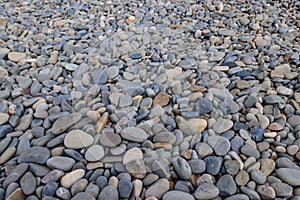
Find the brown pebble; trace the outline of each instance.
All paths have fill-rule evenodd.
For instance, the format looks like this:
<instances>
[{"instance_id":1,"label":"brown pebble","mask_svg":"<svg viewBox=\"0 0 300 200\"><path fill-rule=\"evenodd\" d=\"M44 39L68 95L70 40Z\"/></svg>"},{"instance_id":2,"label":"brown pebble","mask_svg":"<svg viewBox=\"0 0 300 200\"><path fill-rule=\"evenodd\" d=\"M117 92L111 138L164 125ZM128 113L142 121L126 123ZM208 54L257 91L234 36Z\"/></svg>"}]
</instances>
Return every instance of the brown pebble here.
<instances>
[{"instance_id":1,"label":"brown pebble","mask_svg":"<svg viewBox=\"0 0 300 200\"><path fill-rule=\"evenodd\" d=\"M161 93L158 93L154 99L153 104L156 105L164 106L168 105L169 101L169 96L168 94L164 92L159 92Z\"/></svg>"}]
</instances>

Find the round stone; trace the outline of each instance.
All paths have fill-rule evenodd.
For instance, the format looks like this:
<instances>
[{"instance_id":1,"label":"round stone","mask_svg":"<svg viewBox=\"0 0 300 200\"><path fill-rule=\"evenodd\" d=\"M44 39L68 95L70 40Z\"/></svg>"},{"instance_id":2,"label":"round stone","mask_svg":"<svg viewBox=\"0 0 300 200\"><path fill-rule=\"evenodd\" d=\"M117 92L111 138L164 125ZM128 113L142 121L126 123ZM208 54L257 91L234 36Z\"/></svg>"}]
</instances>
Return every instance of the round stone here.
<instances>
[{"instance_id":1,"label":"round stone","mask_svg":"<svg viewBox=\"0 0 300 200\"><path fill-rule=\"evenodd\" d=\"M241 170L235 177L235 181L237 185L242 186L247 184L250 178L248 172L244 170Z\"/></svg>"},{"instance_id":2,"label":"round stone","mask_svg":"<svg viewBox=\"0 0 300 200\"><path fill-rule=\"evenodd\" d=\"M219 172L221 168L222 164L222 158L213 156L209 156L205 158L204 161L206 165L206 169L207 173L211 174L212 175L217 175Z\"/></svg>"},{"instance_id":3,"label":"round stone","mask_svg":"<svg viewBox=\"0 0 300 200\"><path fill-rule=\"evenodd\" d=\"M22 152L19 157L18 160L19 163L24 163L22 162L29 163L37 163L42 164L46 163L46 162L50 156L50 152L49 149L45 148L46 147L34 146L36 147L32 147Z\"/></svg>"},{"instance_id":4,"label":"round stone","mask_svg":"<svg viewBox=\"0 0 300 200\"><path fill-rule=\"evenodd\" d=\"M227 153L230 149L230 143L228 139L224 137L220 136L209 136L207 139L207 143L212 147L214 151L217 155L222 156L226 155Z\"/></svg>"},{"instance_id":5,"label":"round stone","mask_svg":"<svg viewBox=\"0 0 300 200\"><path fill-rule=\"evenodd\" d=\"M213 130L217 133L219 133L219 134L224 132L228 130L233 126L233 122L232 121L228 119L218 118L214 124L213 126Z\"/></svg>"},{"instance_id":6,"label":"round stone","mask_svg":"<svg viewBox=\"0 0 300 200\"><path fill-rule=\"evenodd\" d=\"M174 168L176 172L180 179L187 180L191 177L192 173L191 169L187 161L184 159L180 157L178 157L173 163Z\"/></svg>"},{"instance_id":7,"label":"round stone","mask_svg":"<svg viewBox=\"0 0 300 200\"><path fill-rule=\"evenodd\" d=\"M288 184L292 186L300 186L300 170L291 168L281 168L277 170L277 174L280 179Z\"/></svg>"},{"instance_id":8,"label":"round stone","mask_svg":"<svg viewBox=\"0 0 300 200\"><path fill-rule=\"evenodd\" d=\"M201 98L197 101L196 106L196 111L200 114L210 113L212 110L212 105L211 101L206 98Z\"/></svg>"},{"instance_id":9,"label":"round stone","mask_svg":"<svg viewBox=\"0 0 300 200\"><path fill-rule=\"evenodd\" d=\"M170 189L170 184L168 180L169 179L163 178L161 179L160 179L150 186L146 191L145 196L146 198L150 197L154 197L158 199L161 199L164 194Z\"/></svg>"},{"instance_id":10,"label":"round stone","mask_svg":"<svg viewBox=\"0 0 300 200\"><path fill-rule=\"evenodd\" d=\"M69 70L70 71L75 71L79 66L76 64L69 63L65 65L65 69Z\"/></svg>"},{"instance_id":11,"label":"round stone","mask_svg":"<svg viewBox=\"0 0 300 200\"><path fill-rule=\"evenodd\" d=\"M174 191L170 191L164 194L162 200L184 200L182 199L187 200L192 200L196 199L190 194L182 191L172 190Z\"/></svg>"},{"instance_id":12,"label":"round stone","mask_svg":"<svg viewBox=\"0 0 300 200\"><path fill-rule=\"evenodd\" d=\"M27 195L31 194L35 191L37 183L36 184L36 180L35 178L31 172L26 172L23 176L20 181L20 185L23 192Z\"/></svg>"},{"instance_id":13,"label":"round stone","mask_svg":"<svg viewBox=\"0 0 300 200\"><path fill-rule=\"evenodd\" d=\"M92 136L80 130L78 130L77 129L69 132L66 136L64 140L64 145L68 148L75 149L79 149L88 147L92 145L93 141L94 140Z\"/></svg>"},{"instance_id":14,"label":"round stone","mask_svg":"<svg viewBox=\"0 0 300 200\"><path fill-rule=\"evenodd\" d=\"M266 176L261 171L257 169L253 169L250 174L252 179L253 180L258 184L264 184L266 181Z\"/></svg>"},{"instance_id":15,"label":"round stone","mask_svg":"<svg viewBox=\"0 0 300 200\"><path fill-rule=\"evenodd\" d=\"M103 147L99 145L94 145L90 147L89 147L85 153L85 158L87 161L91 161L92 162L101 160L104 157L105 153Z\"/></svg>"},{"instance_id":16,"label":"round stone","mask_svg":"<svg viewBox=\"0 0 300 200\"><path fill-rule=\"evenodd\" d=\"M0 125L1 125L7 122L9 118L9 115L5 113L0 113Z\"/></svg>"},{"instance_id":17,"label":"round stone","mask_svg":"<svg viewBox=\"0 0 300 200\"><path fill-rule=\"evenodd\" d=\"M143 155L142 151L138 148L135 147L131 149L126 152L123 157L123 164L125 165L131 161L138 159L143 159Z\"/></svg>"},{"instance_id":18,"label":"round stone","mask_svg":"<svg viewBox=\"0 0 300 200\"><path fill-rule=\"evenodd\" d=\"M99 138L100 143L105 146L110 147L114 147L118 146L121 142L121 137L119 135L112 133L106 132L102 134L101 134Z\"/></svg>"},{"instance_id":19,"label":"round stone","mask_svg":"<svg viewBox=\"0 0 300 200\"><path fill-rule=\"evenodd\" d=\"M75 160L71 158L67 157L59 156L54 156L47 160L47 166L53 169L58 169L63 171L67 171L71 169L75 163Z\"/></svg>"},{"instance_id":20,"label":"round stone","mask_svg":"<svg viewBox=\"0 0 300 200\"><path fill-rule=\"evenodd\" d=\"M219 180L218 179L217 186L220 191L220 195L225 196L229 196L235 194L237 190L236 184L232 176L227 174L223 175Z\"/></svg>"},{"instance_id":21,"label":"round stone","mask_svg":"<svg viewBox=\"0 0 300 200\"><path fill-rule=\"evenodd\" d=\"M105 200L103 199L108 200L119 200L119 194L117 188L115 186L109 185L110 186L106 186L100 193L98 199Z\"/></svg>"},{"instance_id":22,"label":"round stone","mask_svg":"<svg viewBox=\"0 0 300 200\"><path fill-rule=\"evenodd\" d=\"M8 53L8 58L9 60L14 62L18 62L25 58L26 58L26 54L21 52L12 52Z\"/></svg>"}]
</instances>

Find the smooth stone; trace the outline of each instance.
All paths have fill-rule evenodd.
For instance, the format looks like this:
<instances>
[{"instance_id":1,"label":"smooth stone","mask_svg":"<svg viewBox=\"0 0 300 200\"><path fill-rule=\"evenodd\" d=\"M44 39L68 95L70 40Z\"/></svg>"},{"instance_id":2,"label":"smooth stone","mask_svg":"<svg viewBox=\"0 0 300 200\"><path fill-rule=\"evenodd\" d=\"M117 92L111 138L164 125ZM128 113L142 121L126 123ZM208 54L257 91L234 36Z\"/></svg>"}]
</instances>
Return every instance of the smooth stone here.
<instances>
[{"instance_id":1,"label":"smooth stone","mask_svg":"<svg viewBox=\"0 0 300 200\"><path fill-rule=\"evenodd\" d=\"M142 151L138 148L135 147L131 149L126 152L123 157L123 164L125 165L131 161L138 159L142 160L143 159L143 155Z\"/></svg>"},{"instance_id":2,"label":"smooth stone","mask_svg":"<svg viewBox=\"0 0 300 200\"><path fill-rule=\"evenodd\" d=\"M125 167L129 174L130 174L134 177L139 178L144 178L146 175L146 166L143 160L139 160L135 159L137 160L133 160L127 163Z\"/></svg>"},{"instance_id":3,"label":"smooth stone","mask_svg":"<svg viewBox=\"0 0 300 200\"><path fill-rule=\"evenodd\" d=\"M64 140L64 145L68 148L74 149L78 149L85 148L91 146L94 140L94 138L90 135L80 130L75 129L75 130L70 131L66 136Z\"/></svg>"},{"instance_id":4,"label":"smooth stone","mask_svg":"<svg viewBox=\"0 0 300 200\"><path fill-rule=\"evenodd\" d=\"M120 197L125 199L129 198L133 190L133 183L131 181L123 179L121 179L118 184L118 190Z\"/></svg>"},{"instance_id":5,"label":"smooth stone","mask_svg":"<svg viewBox=\"0 0 300 200\"><path fill-rule=\"evenodd\" d=\"M103 147L99 145L94 145L90 147L89 147L85 153L85 159L88 161L94 162L95 161L99 161L104 157L105 153Z\"/></svg>"},{"instance_id":6,"label":"smooth stone","mask_svg":"<svg viewBox=\"0 0 300 200\"><path fill-rule=\"evenodd\" d=\"M192 173L195 174L199 174L204 172L206 168L206 166L205 162L201 159L191 159L193 160L189 160L188 163L191 168Z\"/></svg>"},{"instance_id":7,"label":"smooth stone","mask_svg":"<svg viewBox=\"0 0 300 200\"><path fill-rule=\"evenodd\" d=\"M250 174L253 181L254 181L258 184L264 184L266 181L266 176L261 171L257 169L252 169L254 170L251 170Z\"/></svg>"},{"instance_id":8,"label":"smooth stone","mask_svg":"<svg viewBox=\"0 0 300 200\"><path fill-rule=\"evenodd\" d=\"M110 147L116 147L120 144L122 139L121 138L119 135L112 133L102 133L99 138L100 143L105 146Z\"/></svg>"},{"instance_id":9,"label":"smooth stone","mask_svg":"<svg viewBox=\"0 0 300 200\"><path fill-rule=\"evenodd\" d=\"M98 200L103 200L101 199L110 200L119 200L119 194L117 188L115 186L109 185L110 186L106 186L100 193L98 197Z\"/></svg>"},{"instance_id":10,"label":"smooth stone","mask_svg":"<svg viewBox=\"0 0 300 200\"><path fill-rule=\"evenodd\" d=\"M269 159L261 159L257 161L260 163L260 171L262 171L263 172L265 176L269 176L273 171L275 169L275 165L276 165L274 161L275 160Z\"/></svg>"},{"instance_id":11,"label":"smooth stone","mask_svg":"<svg viewBox=\"0 0 300 200\"><path fill-rule=\"evenodd\" d=\"M274 199L276 196L275 190L272 187L264 185L260 185L262 186L258 186L257 190L258 194L263 198L261 199Z\"/></svg>"},{"instance_id":12,"label":"smooth stone","mask_svg":"<svg viewBox=\"0 0 300 200\"><path fill-rule=\"evenodd\" d=\"M16 151L16 148L14 147L10 147L8 148L4 151L0 157L0 164L4 164L6 162L10 159L12 158Z\"/></svg>"},{"instance_id":13,"label":"smooth stone","mask_svg":"<svg viewBox=\"0 0 300 200\"><path fill-rule=\"evenodd\" d=\"M213 130L217 133L219 133L219 134L224 132L228 130L233 126L233 122L232 121L228 119L218 118L214 124L213 126Z\"/></svg>"},{"instance_id":14,"label":"smooth stone","mask_svg":"<svg viewBox=\"0 0 300 200\"><path fill-rule=\"evenodd\" d=\"M28 149L21 153L18 159L18 162L21 163L35 163L42 164L46 163L46 162L50 156L50 150L44 147L35 146Z\"/></svg>"},{"instance_id":15,"label":"smooth stone","mask_svg":"<svg viewBox=\"0 0 300 200\"><path fill-rule=\"evenodd\" d=\"M42 183L46 184L50 182L55 182L59 181L59 180L64 174L64 172L60 170L56 169L55 169L51 171L44 176L41 181Z\"/></svg>"},{"instance_id":16,"label":"smooth stone","mask_svg":"<svg viewBox=\"0 0 300 200\"><path fill-rule=\"evenodd\" d=\"M111 66L107 68L106 71L106 72L108 76L108 78L112 79L118 76L119 74L119 70L118 66Z\"/></svg>"},{"instance_id":17,"label":"smooth stone","mask_svg":"<svg viewBox=\"0 0 300 200\"><path fill-rule=\"evenodd\" d=\"M199 132L201 132L205 130L208 124L206 120L205 119L191 118L193 119L189 119L188 121L194 128L196 130Z\"/></svg>"},{"instance_id":18,"label":"smooth stone","mask_svg":"<svg viewBox=\"0 0 300 200\"><path fill-rule=\"evenodd\" d=\"M170 183L169 183L168 179L164 178L162 178L158 180L153 184L146 190L145 195L146 198L150 197L154 197L158 199L161 199L164 194L168 191L169 191L170 187Z\"/></svg>"},{"instance_id":19,"label":"smooth stone","mask_svg":"<svg viewBox=\"0 0 300 200\"><path fill-rule=\"evenodd\" d=\"M163 195L162 200L184 200L182 199L187 200L192 200L196 199L190 194L182 191L173 190L168 192Z\"/></svg>"},{"instance_id":20,"label":"smooth stone","mask_svg":"<svg viewBox=\"0 0 300 200\"><path fill-rule=\"evenodd\" d=\"M225 196L229 196L235 194L237 190L236 184L232 176L227 174L225 174L219 179L216 185L220 191L220 195Z\"/></svg>"},{"instance_id":21,"label":"smooth stone","mask_svg":"<svg viewBox=\"0 0 300 200\"><path fill-rule=\"evenodd\" d=\"M51 171L49 168L43 165L41 165L33 163L29 163L29 171L30 171L36 176L42 177L44 176Z\"/></svg>"},{"instance_id":22,"label":"smooth stone","mask_svg":"<svg viewBox=\"0 0 300 200\"><path fill-rule=\"evenodd\" d=\"M66 69L70 71L75 71L79 66L76 64L71 63L67 63L65 66L65 70Z\"/></svg>"},{"instance_id":23,"label":"smooth stone","mask_svg":"<svg viewBox=\"0 0 300 200\"><path fill-rule=\"evenodd\" d=\"M12 171L5 179L2 184L2 187L5 189L12 183L17 181L26 171L28 168L28 164L26 163L22 163L18 165L12 170Z\"/></svg>"},{"instance_id":24,"label":"smooth stone","mask_svg":"<svg viewBox=\"0 0 300 200\"><path fill-rule=\"evenodd\" d=\"M243 194L235 194L237 195L233 195L226 198L225 200L249 200L249 197L247 195Z\"/></svg>"},{"instance_id":25,"label":"smooth stone","mask_svg":"<svg viewBox=\"0 0 300 200\"><path fill-rule=\"evenodd\" d=\"M66 200L71 199L71 194L69 190L63 187L59 187L56 191L56 195L60 198Z\"/></svg>"},{"instance_id":26,"label":"smooth stone","mask_svg":"<svg viewBox=\"0 0 300 200\"><path fill-rule=\"evenodd\" d=\"M219 194L219 190L214 184L210 183L201 183L197 188L194 194L195 199L200 200L207 199L212 199L218 196Z\"/></svg>"},{"instance_id":27,"label":"smooth stone","mask_svg":"<svg viewBox=\"0 0 300 200\"><path fill-rule=\"evenodd\" d=\"M174 162L173 160L173 165L176 172L180 179L184 180L188 180L191 177L192 173L191 169L187 161L184 159L180 157L178 157Z\"/></svg>"},{"instance_id":28,"label":"smooth stone","mask_svg":"<svg viewBox=\"0 0 300 200\"><path fill-rule=\"evenodd\" d=\"M213 107L212 108L212 104L210 100L206 98L201 98L197 101L196 106L196 111L200 114L210 113L211 112Z\"/></svg>"},{"instance_id":29,"label":"smooth stone","mask_svg":"<svg viewBox=\"0 0 300 200\"><path fill-rule=\"evenodd\" d=\"M277 159L276 162L276 167L279 168L291 168L295 169L300 170L300 169L299 165L298 165L289 159L290 158L285 157L281 157Z\"/></svg>"},{"instance_id":30,"label":"smooth stone","mask_svg":"<svg viewBox=\"0 0 300 200\"><path fill-rule=\"evenodd\" d=\"M230 143L228 139L224 137L220 136L209 136L207 139L207 143L212 147L214 151L217 155L222 156L226 155L230 149Z\"/></svg>"},{"instance_id":31,"label":"smooth stone","mask_svg":"<svg viewBox=\"0 0 300 200\"><path fill-rule=\"evenodd\" d=\"M275 190L276 196L281 197L290 197L292 195L293 191L293 187L285 183L274 183L270 185Z\"/></svg>"},{"instance_id":32,"label":"smooth stone","mask_svg":"<svg viewBox=\"0 0 300 200\"><path fill-rule=\"evenodd\" d=\"M235 177L235 181L238 186L242 186L247 184L248 183L250 178L248 172L244 170L241 170Z\"/></svg>"},{"instance_id":33,"label":"smooth stone","mask_svg":"<svg viewBox=\"0 0 300 200\"><path fill-rule=\"evenodd\" d=\"M123 139L135 142L137 142L141 143L147 140L149 136L143 129L136 127L127 127L122 130L121 135Z\"/></svg>"},{"instance_id":34,"label":"smooth stone","mask_svg":"<svg viewBox=\"0 0 300 200\"><path fill-rule=\"evenodd\" d=\"M9 118L9 115L5 113L0 113L0 125L1 125L7 122Z\"/></svg>"},{"instance_id":35,"label":"smooth stone","mask_svg":"<svg viewBox=\"0 0 300 200\"><path fill-rule=\"evenodd\" d=\"M84 200L82 199L87 200L95 200L96 198L89 193L85 192L80 192L76 194L72 199L73 200Z\"/></svg>"},{"instance_id":36,"label":"smooth stone","mask_svg":"<svg viewBox=\"0 0 300 200\"><path fill-rule=\"evenodd\" d=\"M66 188L70 188L76 181L80 179L85 175L85 171L82 169L77 169L73 171L69 173L68 173L61 178L60 182L62 186Z\"/></svg>"},{"instance_id":37,"label":"smooth stone","mask_svg":"<svg viewBox=\"0 0 300 200\"><path fill-rule=\"evenodd\" d=\"M72 168L75 163L75 160L71 158L67 157L59 156L55 156L48 159L46 163L49 168L62 170L63 171L68 171Z\"/></svg>"},{"instance_id":38,"label":"smooth stone","mask_svg":"<svg viewBox=\"0 0 300 200\"><path fill-rule=\"evenodd\" d=\"M283 181L292 186L299 186L300 184L300 170L291 168L281 168L276 171L278 177Z\"/></svg>"},{"instance_id":39,"label":"smooth stone","mask_svg":"<svg viewBox=\"0 0 300 200\"><path fill-rule=\"evenodd\" d=\"M261 127L257 126L253 126L251 130L251 134L254 139L254 140L258 142L263 140L264 138L264 134L265 132Z\"/></svg>"},{"instance_id":40,"label":"smooth stone","mask_svg":"<svg viewBox=\"0 0 300 200\"><path fill-rule=\"evenodd\" d=\"M207 156L212 154L213 153L213 149L207 144L202 142L200 142L196 144L195 149L197 151L199 158L203 158Z\"/></svg>"},{"instance_id":41,"label":"smooth stone","mask_svg":"<svg viewBox=\"0 0 300 200\"><path fill-rule=\"evenodd\" d=\"M240 163L236 160L226 160L224 164L225 167L227 172L228 173L232 175L236 175L238 172L240 168Z\"/></svg>"},{"instance_id":42,"label":"smooth stone","mask_svg":"<svg viewBox=\"0 0 300 200\"><path fill-rule=\"evenodd\" d=\"M259 151L256 149L251 145L249 144L247 144L243 146L242 145L241 152L242 153L247 156L250 157L256 157L254 158L259 159L260 155Z\"/></svg>"},{"instance_id":43,"label":"smooth stone","mask_svg":"<svg viewBox=\"0 0 300 200\"><path fill-rule=\"evenodd\" d=\"M8 53L8 58L9 60L14 62L18 62L25 58L26 58L26 54L21 52L12 52Z\"/></svg>"},{"instance_id":44,"label":"smooth stone","mask_svg":"<svg viewBox=\"0 0 300 200\"><path fill-rule=\"evenodd\" d=\"M9 133L13 131L13 127L7 124L3 125L0 125L0 138L1 138L5 136Z\"/></svg>"},{"instance_id":45,"label":"smooth stone","mask_svg":"<svg viewBox=\"0 0 300 200\"><path fill-rule=\"evenodd\" d=\"M135 197L139 197L143 189L143 182L141 180L137 179L132 182L134 187L133 189L132 196Z\"/></svg>"},{"instance_id":46,"label":"smooth stone","mask_svg":"<svg viewBox=\"0 0 300 200\"><path fill-rule=\"evenodd\" d=\"M168 94L164 92L159 92L161 93L158 93L155 97L153 101L153 105L159 105L163 107L167 105L168 105L169 101L170 98Z\"/></svg>"},{"instance_id":47,"label":"smooth stone","mask_svg":"<svg viewBox=\"0 0 300 200\"><path fill-rule=\"evenodd\" d=\"M37 185L36 180L32 173L30 172L26 172L23 176L20 181L20 185L22 190L24 194L28 195L33 193L35 190Z\"/></svg>"},{"instance_id":48,"label":"smooth stone","mask_svg":"<svg viewBox=\"0 0 300 200\"><path fill-rule=\"evenodd\" d=\"M82 115L79 113L74 113L63 116L55 121L52 127L51 132L56 135L57 134L63 133L65 131L70 127L75 124L81 119Z\"/></svg>"},{"instance_id":49,"label":"smooth stone","mask_svg":"<svg viewBox=\"0 0 300 200\"><path fill-rule=\"evenodd\" d=\"M209 156L205 158L204 161L206 165L206 172L212 175L217 175L219 172L221 168L222 164L222 158L213 156Z\"/></svg>"},{"instance_id":50,"label":"smooth stone","mask_svg":"<svg viewBox=\"0 0 300 200\"><path fill-rule=\"evenodd\" d=\"M25 196L21 188L19 188L17 189L10 194L6 199L7 200L24 200L25 198Z\"/></svg>"},{"instance_id":51,"label":"smooth stone","mask_svg":"<svg viewBox=\"0 0 300 200\"><path fill-rule=\"evenodd\" d=\"M52 196L54 195L56 190L58 187L58 183L54 182L50 182L48 183L43 187L42 192L42 196Z\"/></svg>"},{"instance_id":52,"label":"smooth stone","mask_svg":"<svg viewBox=\"0 0 300 200\"><path fill-rule=\"evenodd\" d=\"M252 189L248 187L244 186L241 186L240 188L242 193L246 194L250 199L255 199L259 200L261 199L258 193Z\"/></svg>"},{"instance_id":53,"label":"smooth stone","mask_svg":"<svg viewBox=\"0 0 300 200\"><path fill-rule=\"evenodd\" d=\"M84 179L80 179L74 183L71 188L71 193L74 197L77 193L79 193L84 191L88 184L88 180Z\"/></svg>"}]
</instances>

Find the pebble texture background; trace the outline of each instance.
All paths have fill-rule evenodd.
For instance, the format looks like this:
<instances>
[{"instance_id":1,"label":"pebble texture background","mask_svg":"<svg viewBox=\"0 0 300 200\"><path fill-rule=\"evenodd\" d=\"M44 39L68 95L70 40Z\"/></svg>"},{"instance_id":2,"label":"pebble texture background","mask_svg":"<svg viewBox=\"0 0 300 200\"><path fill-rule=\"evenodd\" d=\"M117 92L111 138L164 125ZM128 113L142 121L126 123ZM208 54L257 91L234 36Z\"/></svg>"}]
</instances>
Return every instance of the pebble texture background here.
<instances>
[{"instance_id":1,"label":"pebble texture background","mask_svg":"<svg viewBox=\"0 0 300 200\"><path fill-rule=\"evenodd\" d=\"M300 68L300 1L244 0L233 1L157 0L137 1L133 0L111 1L40 0L10 1L5 0L0 3L0 199L37 200L73 199L98 200L137 199L189 200L212 199L216 200L281 199L300 200L300 78L299 74Z\"/></svg>"}]
</instances>

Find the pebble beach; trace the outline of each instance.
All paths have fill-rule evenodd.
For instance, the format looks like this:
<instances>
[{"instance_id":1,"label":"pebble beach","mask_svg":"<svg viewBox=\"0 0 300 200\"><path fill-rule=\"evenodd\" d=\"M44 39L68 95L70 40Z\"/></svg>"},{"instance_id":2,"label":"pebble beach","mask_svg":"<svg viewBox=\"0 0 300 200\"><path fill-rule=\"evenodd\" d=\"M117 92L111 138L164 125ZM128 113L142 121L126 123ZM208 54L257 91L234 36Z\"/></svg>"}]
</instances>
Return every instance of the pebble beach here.
<instances>
[{"instance_id":1,"label":"pebble beach","mask_svg":"<svg viewBox=\"0 0 300 200\"><path fill-rule=\"evenodd\" d=\"M234 1L216 0L115 0L107 1L85 0L81 1L71 0L0 0L0 200L145 200L300 200L300 2L292 0L240 0Z\"/></svg>"}]
</instances>

